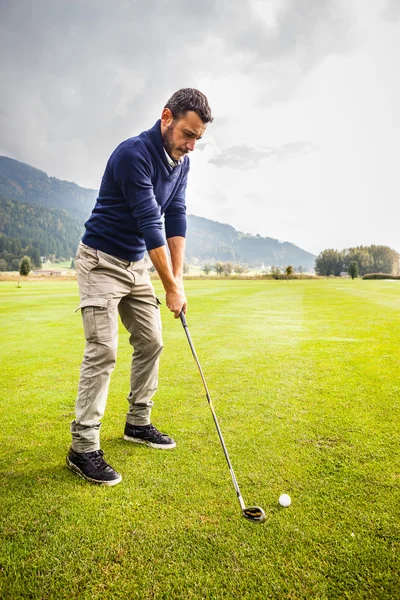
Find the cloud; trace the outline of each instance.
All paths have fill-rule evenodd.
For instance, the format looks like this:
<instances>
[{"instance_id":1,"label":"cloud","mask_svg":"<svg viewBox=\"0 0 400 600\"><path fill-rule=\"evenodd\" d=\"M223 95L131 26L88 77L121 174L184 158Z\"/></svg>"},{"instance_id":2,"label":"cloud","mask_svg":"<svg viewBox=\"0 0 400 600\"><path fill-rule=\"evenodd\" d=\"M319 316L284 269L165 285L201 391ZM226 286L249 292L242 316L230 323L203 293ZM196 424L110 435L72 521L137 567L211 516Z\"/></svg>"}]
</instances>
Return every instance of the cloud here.
<instances>
[{"instance_id":1,"label":"cloud","mask_svg":"<svg viewBox=\"0 0 400 600\"><path fill-rule=\"evenodd\" d=\"M234 146L227 149L217 156L209 159L209 162L219 167L227 167L245 171L259 167L260 162L266 159L283 160L302 154L308 153L315 149L315 145L308 142L296 141L273 147L273 146L258 148L254 148L247 146Z\"/></svg>"},{"instance_id":2,"label":"cloud","mask_svg":"<svg viewBox=\"0 0 400 600\"><path fill-rule=\"evenodd\" d=\"M152 125L161 111L162 105L176 89L204 82L205 91L218 107L217 121L223 122L225 107L232 103L235 114L235 100L225 95L225 82L230 75L235 83L238 77L245 87L235 93L245 95L255 88L261 110L269 102L288 95L309 70L331 53L348 52L353 35L351 22L344 0L275 0L271 3L252 0L173 0L169 2L129 0L87 0L83 2L64 0L42 0L38 3L21 0L0 3L0 40L2 91L0 98L0 151L41 168L56 176L72 179L84 184L96 185L108 155L120 141Z\"/></svg>"},{"instance_id":3,"label":"cloud","mask_svg":"<svg viewBox=\"0 0 400 600\"><path fill-rule=\"evenodd\" d=\"M386 4L384 8L381 13L383 19L392 23L397 22L400 18L400 4L398 0L386 0Z\"/></svg>"}]
</instances>

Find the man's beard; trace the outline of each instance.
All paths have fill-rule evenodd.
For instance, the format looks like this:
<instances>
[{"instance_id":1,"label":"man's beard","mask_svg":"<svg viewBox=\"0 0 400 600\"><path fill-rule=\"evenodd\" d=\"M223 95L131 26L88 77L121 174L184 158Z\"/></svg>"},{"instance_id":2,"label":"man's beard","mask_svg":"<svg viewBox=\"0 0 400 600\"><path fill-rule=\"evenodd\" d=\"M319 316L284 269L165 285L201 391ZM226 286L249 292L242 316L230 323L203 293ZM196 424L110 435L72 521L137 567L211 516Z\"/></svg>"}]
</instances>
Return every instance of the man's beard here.
<instances>
[{"instance_id":1,"label":"man's beard","mask_svg":"<svg viewBox=\"0 0 400 600\"><path fill-rule=\"evenodd\" d=\"M170 157L174 160L179 160L173 157L173 152L176 151L180 152L184 155L186 153L185 149L182 149L173 144L172 139L173 133L175 126L176 122L173 122L165 131L163 135L162 134L163 140L163 144L166 151Z\"/></svg>"},{"instance_id":2,"label":"man's beard","mask_svg":"<svg viewBox=\"0 0 400 600\"><path fill-rule=\"evenodd\" d=\"M166 151L172 159L172 153L175 148L175 147L172 142L172 137L175 126L175 125L174 121L165 131L162 137L163 137L163 144Z\"/></svg>"}]
</instances>

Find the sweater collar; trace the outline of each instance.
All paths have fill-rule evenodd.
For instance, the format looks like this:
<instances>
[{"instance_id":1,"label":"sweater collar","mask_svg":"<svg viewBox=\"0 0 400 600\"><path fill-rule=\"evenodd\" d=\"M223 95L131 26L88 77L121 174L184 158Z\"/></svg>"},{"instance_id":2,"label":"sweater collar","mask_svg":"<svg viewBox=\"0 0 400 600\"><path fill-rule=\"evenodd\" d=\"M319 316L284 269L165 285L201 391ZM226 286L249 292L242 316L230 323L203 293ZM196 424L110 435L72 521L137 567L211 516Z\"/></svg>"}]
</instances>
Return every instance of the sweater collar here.
<instances>
[{"instance_id":1,"label":"sweater collar","mask_svg":"<svg viewBox=\"0 0 400 600\"><path fill-rule=\"evenodd\" d=\"M178 161L174 161L167 153L163 144L163 139L161 133L161 120L159 119L154 126L145 132L157 151L161 158L164 163L167 164L170 169L173 169L179 166L183 163L185 157L183 157Z\"/></svg>"},{"instance_id":2,"label":"sweater collar","mask_svg":"<svg viewBox=\"0 0 400 600\"><path fill-rule=\"evenodd\" d=\"M170 156L167 152L164 145L164 151L169 165L173 168L174 168L183 162L184 157L183 156L177 161L170 157Z\"/></svg>"}]
</instances>

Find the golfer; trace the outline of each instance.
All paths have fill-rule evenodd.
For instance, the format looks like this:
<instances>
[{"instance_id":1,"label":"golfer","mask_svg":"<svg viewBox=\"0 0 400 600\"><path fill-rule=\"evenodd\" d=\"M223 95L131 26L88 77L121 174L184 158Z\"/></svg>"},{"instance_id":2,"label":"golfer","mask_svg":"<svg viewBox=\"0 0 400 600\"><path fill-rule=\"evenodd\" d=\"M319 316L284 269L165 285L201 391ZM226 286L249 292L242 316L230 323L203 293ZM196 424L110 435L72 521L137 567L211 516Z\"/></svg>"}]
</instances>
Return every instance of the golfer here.
<instances>
[{"instance_id":1,"label":"golfer","mask_svg":"<svg viewBox=\"0 0 400 600\"><path fill-rule=\"evenodd\" d=\"M166 305L177 319L187 306L183 285L183 269L186 228L185 194L189 169L189 152L193 151L197 140L201 138L212 118L207 99L198 89L186 88L178 91L169 99L162 112L161 117L152 128L121 143L108 160L94 209L85 226L86 230L79 244L75 261L80 295L80 304L86 343L80 374L75 419L71 424L72 445L66 459L68 467L87 481L108 486L118 484L122 478L106 461L100 446L100 428L105 409L110 378L116 362L118 334L118 313L129 335L133 349L128 400L129 405L123 439L161 449L172 449L177 445L167 434L161 433L151 422L152 399L157 389L159 358L163 347L159 303L147 270L153 263L165 290ZM162 229L162 215L165 223L165 238ZM147 249L151 262L144 256ZM166 243L169 249L170 259L167 254Z\"/></svg>"}]
</instances>

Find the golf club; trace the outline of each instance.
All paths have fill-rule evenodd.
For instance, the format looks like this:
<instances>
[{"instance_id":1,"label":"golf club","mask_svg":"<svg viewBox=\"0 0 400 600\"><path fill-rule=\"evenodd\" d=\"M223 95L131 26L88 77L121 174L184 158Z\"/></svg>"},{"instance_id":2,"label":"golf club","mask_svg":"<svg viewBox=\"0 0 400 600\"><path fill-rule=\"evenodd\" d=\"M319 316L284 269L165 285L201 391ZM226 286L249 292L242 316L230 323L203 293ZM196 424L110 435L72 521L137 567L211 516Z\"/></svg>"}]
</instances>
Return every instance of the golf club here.
<instances>
[{"instance_id":1,"label":"golf club","mask_svg":"<svg viewBox=\"0 0 400 600\"><path fill-rule=\"evenodd\" d=\"M190 334L183 310L180 314L180 318L186 334L191 350L199 371L205 390L208 403L211 410L214 421L230 472L240 506L244 517L252 522L259 523L263 522L267 519L263 509L257 506L250 507L246 507L242 497L228 453L211 400L203 373L202 369L197 356Z\"/></svg>"}]
</instances>

